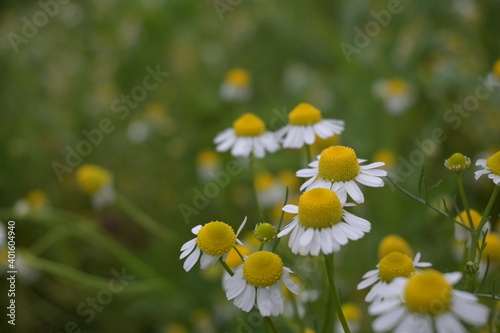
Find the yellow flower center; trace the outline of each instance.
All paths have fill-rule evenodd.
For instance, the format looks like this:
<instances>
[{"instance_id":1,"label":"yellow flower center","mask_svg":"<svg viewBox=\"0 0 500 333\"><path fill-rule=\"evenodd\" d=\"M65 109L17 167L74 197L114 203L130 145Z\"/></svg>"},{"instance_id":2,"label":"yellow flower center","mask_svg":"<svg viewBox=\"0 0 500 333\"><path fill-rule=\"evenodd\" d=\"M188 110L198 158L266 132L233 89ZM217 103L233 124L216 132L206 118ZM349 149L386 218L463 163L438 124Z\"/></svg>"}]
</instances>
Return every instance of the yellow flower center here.
<instances>
[{"instance_id":1,"label":"yellow flower center","mask_svg":"<svg viewBox=\"0 0 500 333\"><path fill-rule=\"evenodd\" d=\"M78 168L76 172L76 178L79 185L83 191L90 195L93 195L100 191L103 187L111 183L112 179L112 174L107 170L99 166L91 164L85 164Z\"/></svg>"},{"instance_id":2,"label":"yellow flower center","mask_svg":"<svg viewBox=\"0 0 500 333\"><path fill-rule=\"evenodd\" d=\"M361 312L359 308L355 303L349 302L348 303L344 303L342 306L342 310L347 321L357 321L361 319Z\"/></svg>"},{"instance_id":3,"label":"yellow flower center","mask_svg":"<svg viewBox=\"0 0 500 333\"><path fill-rule=\"evenodd\" d=\"M219 156L214 150L210 149L206 149L198 153L197 160L199 166L203 166L212 167L218 165L220 160Z\"/></svg>"},{"instance_id":4,"label":"yellow flower center","mask_svg":"<svg viewBox=\"0 0 500 333\"><path fill-rule=\"evenodd\" d=\"M343 209L342 205L334 191L322 188L315 188L304 193L299 197L298 214L300 223L307 228L315 228L317 229L328 228L340 222L343 214Z\"/></svg>"},{"instance_id":5,"label":"yellow flower center","mask_svg":"<svg viewBox=\"0 0 500 333\"><path fill-rule=\"evenodd\" d=\"M236 244L236 235L232 227L227 224L223 222L218 221L214 221L204 225L199 231L197 235L197 240L196 242L199 248L204 252L210 255L216 256L224 254L230 251L232 247Z\"/></svg>"},{"instance_id":6,"label":"yellow flower center","mask_svg":"<svg viewBox=\"0 0 500 333\"><path fill-rule=\"evenodd\" d=\"M433 316L439 315L445 312L449 309L452 299L452 287L442 274L434 270L430 269L416 274L409 278L404 294L407 307L411 312L424 313Z\"/></svg>"},{"instance_id":7,"label":"yellow flower center","mask_svg":"<svg viewBox=\"0 0 500 333\"><path fill-rule=\"evenodd\" d=\"M244 69L240 68L235 68L233 69L227 73L226 77L226 81L230 84L232 85L241 87L246 86L250 83L251 78L249 72Z\"/></svg>"},{"instance_id":8,"label":"yellow flower center","mask_svg":"<svg viewBox=\"0 0 500 333\"><path fill-rule=\"evenodd\" d=\"M255 186L258 190L267 190L271 188L274 182L274 178L272 174L265 172L264 172L257 175L255 181L254 180Z\"/></svg>"},{"instance_id":9,"label":"yellow flower center","mask_svg":"<svg viewBox=\"0 0 500 333\"><path fill-rule=\"evenodd\" d=\"M48 199L47 194L42 190L32 190L27 194L26 198L32 208L36 209L40 209L47 205Z\"/></svg>"},{"instance_id":10,"label":"yellow flower center","mask_svg":"<svg viewBox=\"0 0 500 333\"><path fill-rule=\"evenodd\" d=\"M276 283L281 277L283 273L283 264L281 258L274 253L266 251L260 251L252 254L245 260L243 268L243 275L248 283L256 287L267 287Z\"/></svg>"},{"instance_id":11,"label":"yellow flower center","mask_svg":"<svg viewBox=\"0 0 500 333\"><path fill-rule=\"evenodd\" d=\"M232 268L237 267L243 263L243 261L237 251L233 248L232 247L225 262ZM248 247L237 244L235 244L236 249L239 251L242 256L248 255L250 254L250 250Z\"/></svg>"},{"instance_id":12,"label":"yellow flower center","mask_svg":"<svg viewBox=\"0 0 500 333\"><path fill-rule=\"evenodd\" d=\"M321 112L317 109L311 105L306 103L301 103L292 110L288 115L289 119L289 124L297 126L305 126L317 123L322 120Z\"/></svg>"},{"instance_id":13,"label":"yellow flower center","mask_svg":"<svg viewBox=\"0 0 500 333\"><path fill-rule=\"evenodd\" d=\"M407 255L400 252L391 252L382 259L379 263L379 275L381 280L385 282L391 282L394 278L399 277L409 277L415 270L413 262Z\"/></svg>"},{"instance_id":14,"label":"yellow flower center","mask_svg":"<svg viewBox=\"0 0 500 333\"><path fill-rule=\"evenodd\" d=\"M319 161L318 172L319 177L325 180L333 182L344 182L352 180L359 174L359 165L355 151L351 148L342 146L332 146L322 151Z\"/></svg>"},{"instance_id":15,"label":"yellow flower center","mask_svg":"<svg viewBox=\"0 0 500 333\"><path fill-rule=\"evenodd\" d=\"M486 165L494 174L499 175L500 175L500 151L498 152L497 152L493 155L489 157L486 161Z\"/></svg>"},{"instance_id":16,"label":"yellow flower center","mask_svg":"<svg viewBox=\"0 0 500 333\"><path fill-rule=\"evenodd\" d=\"M469 211L472 219L472 223L475 229L476 228L477 228L482 218L481 214L475 210L474 209L470 209ZM457 217L456 220L460 223L465 223L466 226L470 227L470 224L467 213L465 210L460 213L460 217Z\"/></svg>"},{"instance_id":17,"label":"yellow flower center","mask_svg":"<svg viewBox=\"0 0 500 333\"><path fill-rule=\"evenodd\" d=\"M500 78L500 59L499 59L494 63L493 70L493 74L498 78Z\"/></svg>"},{"instance_id":18,"label":"yellow flower center","mask_svg":"<svg viewBox=\"0 0 500 333\"><path fill-rule=\"evenodd\" d=\"M376 161L384 162L386 166L390 167L395 165L397 160L395 155L394 152L389 149L381 149L375 153L373 158Z\"/></svg>"},{"instance_id":19,"label":"yellow flower center","mask_svg":"<svg viewBox=\"0 0 500 333\"><path fill-rule=\"evenodd\" d=\"M398 96L403 94L406 93L407 89L407 85L405 81L400 78L392 78L388 83L388 84L387 88L390 95L394 96Z\"/></svg>"},{"instance_id":20,"label":"yellow flower center","mask_svg":"<svg viewBox=\"0 0 500 333\"><path fill-rule=\"evenodd\" d=\"M411 248L407 242L401 237L394 234L392 234L385 237L380 243L378 249L378 258L381 259L387 255L392 252L399 252L405 254L409 257L413 257L413 252Z\"/></svg>"},{"instance_id":21,"label":"yellow flower center","mask_svg":"<svg viewBox=\"0 0 500 333\"><path fill-rule=\"evenodd\" d=\"M259 136L265 132L265 124L260 118L255 115L251 113L246 113L236 120L233 124L233 128L237 136Z\"/></svg>"},{"instance_id":22,"label":"yellow flower center","mask_svg":"<svg viewBox=\"0 0 500 333\"><path fill-rule=\"evenodd\" d=\"M487 244L485 248L482 253L483 260L486 260L489 255L489 258L490 262L499 263L500 261L500 236L496 233L491 233L491 232L487 235L485 240Z\"/></svg>"}]
</instances>

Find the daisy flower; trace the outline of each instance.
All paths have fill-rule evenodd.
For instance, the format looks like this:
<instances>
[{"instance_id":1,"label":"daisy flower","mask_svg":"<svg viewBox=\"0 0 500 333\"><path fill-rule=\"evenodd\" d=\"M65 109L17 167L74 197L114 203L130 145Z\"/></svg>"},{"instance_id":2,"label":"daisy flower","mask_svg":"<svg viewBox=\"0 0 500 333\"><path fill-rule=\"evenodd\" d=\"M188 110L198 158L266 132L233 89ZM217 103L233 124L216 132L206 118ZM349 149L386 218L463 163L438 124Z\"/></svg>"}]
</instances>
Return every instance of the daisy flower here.
<instances>
[{"instance_id":1,"label":"daisy flower","mask_svg":"<svg viewBox=\"0 0 500 333\"><path fill-rule=\"evenodd\" d=\"M398 235L394 234L389 234L382 239L379 244L377 252L378 254L378 259L380 260L390 253L394 251L403 253L409 257L413 257L413 251L411 247L404 238Z\"/></svg>"},{"instance_id":2,"label":"daisy flower","mask_svg":"<svg viewBox=\"0 0 500 333\"><path fill-rule=\"evenodd\" d=\"M247 257L243 264L238 267L233 276L226 280L224 286L228 300L234 299L234 304L239 308L246 312L250 312L256 302L260 313L264 317L280 315L284 310L284 297L282 289L282 283L294 294L299 294L299 287L292 280L290 276L291 270L283 265L281 258L276 253L265 251L258 251Z\"/></svg>"},{"instance_id":3,"label":"daisy flower","mask_svg":"<svg viewBox=\"0 0 500 333\"><path fill-rule=\"evenodd\" d=\"M220 95L224 100L229 101L244 101L249 99L252 93L250 85L251 83L251 77L250 73L246 70L242 68L232 68L226 75L222 84L220 88Z\"/></svg>"},{"instance_id":4,"label":"daisy flower","mask_svg":"<svg viewBox=\"0 0 500 333\"><path fill-rule=\"evenodd\" d=\"M415 98L415 92L413 87L406 81L398 77L387 80L379 80L374 83L373 90L374 95L382 100L387 111L392 114L400 114L407 110L408 108L413 102Z\"/></svg>"},{"instance_id":5,"label":"daisy flower","mask_svg":"<svg viewBox=\"0 0 500 333\"><path fill-rule=\"evenodd\" d=\"M418 268L430 267L432 263L423 262L419 262L420 258L420 253L417 253L413 261L412 261L410 257L403 253L394 251L382 258L377 266L377 269L369 271L363 275L363 281L358 284L357 289L360 290L372 286L372 288L365 298L366 302L380 302L384 297L383 291L388 284L398 277L409 277L415 273Z\"/></svg>"},{"instance_id":6,"label":"daisy flower","mask_svg":"<svg viewBox=\"0 0 500 333\"><path fill-rule=\"evenodd\" d=\"M279 144L274 134L266 130L264 122L258 117L251 113L246 113L239 118L233 123L233 127L225 130L217 135L214 140L217 152L224 152L230 149L233 156L247 157L251 154L258 158L264 158L266 151L275 153L279 148Z\"/></svg>"},{"instance_id":7,"label":"daisy flower","mask_svg":"<svg viewBox=\"0 0 500 333\"><path fill-rule=\"evenodd\" d=\"M488 175L489 180L490 178L498 187L500 184L500 150L487 159L480 159L476 161L476 166L481 166L483 169L475 171L475 180L479 179L483 175Z\"/></svg>"},{"instance_id":8,"label":"daisy flower","mask_svg":"<svg viewBox=\"0 0 500 333\"><path fill-rule=\"evenodd\" d=\"M306 178L310 178L301 186L301 190L308 190L314 188L329 188L336 192L339 197L346 201L347 193L357 203L364 203L364 196L357 183L372 187L384 187L384 182L380 177L386 176L388 172L376 168L384 165L384 162L377 162L366 165L359 165L367 160L358 159L355 152L352 148L341 146L332 146L322 151L317 160L309 163L310 169L301 169L296 173L297 177Z\"/></svg>"},{"instance_id":9,"label":"daisy flower","mask_svg":"<svg viewBox=\"0 0 500 333\"><path fill-rule=\"evenodd\" d=\"M113 176L110 171L97 165L91 164L84 164L76 170L76 176L77 182L81 189L87 194L91 196L93 207L99 209L111 203L115 200L115 190L113 186Z\"/></svg>"},{"instance_id":10,"label":"daisy flower","mask_svg":"<svg viewBox=\"0 0 500 333\"><path fill-rule=\"evenodd\" d=\"M428 333L441 332L467 333L468 331L461 322L465 322L473 326L481 326L487 323L489 311L487 307L479 303L477 297L470 293L453 289L453 285L457 283L463 276L459 272L444 274L431 269L416 273L409 278L397 278L384 289L386 296L383 301L371 305L368 309L369 314L379 316L372 322L372 327L375 332L386 332L394 329L394 332L424 332Z\"/></svg>"},{"instance_id":11,"label":"daisy flower","mask_svg":"<svg viewBox=\"0 0 500 333\"><path fill-rule=\"evenodd\" d=\"M487 81L489 85L494 87L496 86L500 86L500 59L497 59L494 64L492 70L488 75L487 77Z\"/></svg>"},{"instance_id":12,"label":"daisy flower","mask_svg":"<svg viewBox=\"0 0 500 333\"><path fill-rule=\"evenodd\" d=\"M456 240L461 241L467 241L467 245L469 246L471 241L471 235L469 231L458 224L464 225L470 228L470 224L467 213L464 209L455 219L460 224L454 223L454 235ZM478 228L482 218L482 215L474 209L470 209L469 212L471 216L474 229ZM491 229L490 221L487 221L482 228L482 232L486 232Z\"/></svg>"},{"instance_id":13,"label":"daisy flower","mask_svg":"<svg viewBox=\"0 0 500 333\"><path fill-rule=\"evenodd\" d=\"M235 246L237 242L240 243L237 237L247 221L246 216L237 232L235 235L233 228L224 222L216 221L209 222L203 226L199 225L191 229L192 233L197 237L185 243L181 248L180 260L186 258L183 267L185 271L189 271L195 264L198 260L201 253L201 258L200 263L201 269L205 269L215 264L219 259L226 260L231 249Z\"/></svg>"},{"instance_id":14,"label":"daisy flower","mask_svg":"<svg viewBox=\"0 0 500 333\"><path fill-rule=\"evenodd\" d=\"M283 211L297 215L293 218L292 222L285 227L277 236L282 237L290 233L289 246L294 254L309 255L317 256L319 253L328 254L339 251L342 246L347 244L349 240L357 240L363 237L365 233L369 232L371 227L370 222L344 210L345 201L338 197L335 192L324 188L317 188L305 192L300 196L298 206L289 204L283 207Z\"/></svg>"},{"instance_id":15,"label":"daisy flower","mask_svg":"<svg viewBox=\"0 0 500 333\"><path fill-rule=\"evenodd\" d=\"M301 103L288 114L289 124L277 131L277 136L283 140L282 144L284 148L301 148L305 144L310 145L315 142L316 135L321 138L325 139L341 133L344 129L344 121L331 119L323 119L320 111L310 104L305 103Z\"/></svg>"}]
</instances>

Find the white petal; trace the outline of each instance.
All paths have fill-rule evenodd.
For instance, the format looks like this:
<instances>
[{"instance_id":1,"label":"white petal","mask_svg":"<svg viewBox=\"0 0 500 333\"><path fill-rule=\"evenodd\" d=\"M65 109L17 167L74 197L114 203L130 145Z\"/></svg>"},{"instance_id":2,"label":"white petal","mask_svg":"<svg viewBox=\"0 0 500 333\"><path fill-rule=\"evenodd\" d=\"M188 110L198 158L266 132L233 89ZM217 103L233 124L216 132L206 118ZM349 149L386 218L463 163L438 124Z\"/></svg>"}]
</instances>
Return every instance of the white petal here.
<instances>
[{"instance_id":1,"label":"white petal","mask_svg":"<svg viewBox=\"0 0 500 333\"><path fill-rule=\"evenodd\" d=\"M311 126L307 126L305 129L304 136L304 140L306 144L310 145L314 143L315 139L315 134L312 127Z\"/></svg>"},{"instance_id":2,"label":"white petal","mask_svg":"<svg viewBox=\"0 0 500 333\"><path fill-rule=\"evenodd\" d=\"M203 252L200 262L201 269L204 270L211 266L215 264L220 257L221 256L213 256Z\"/></svg>"},{"instance_id":3,"label":"white petal","mask_svg":"<svg viewBox=\"0 0 500 333\"><path fill-rule=\"evenodd\" d=\"M294 221L286 226L285 228L278 233L277 237L280 238L290 233L296 226L298 222L295 218Z\"/></svg>"},{"instance_id":4,"label":"white petal","mask_svg":"<svg viewBox=\"0 0 500 333\"><path fill-rule=\"evenodd\" d=\"M241 231L244 227L247 221L247 217L246 215L240 226L238 229L237 234L236 232L237 237Z\"/></svg>"},{"instance_id":5,"label":"white petal","mask_svg":"<svg viewBox=\"0 0 500 333\"><path fill-rule=\"evenodd\" d=\"M194 251L187 257L183 265L183 267L186 272L190 270L195 264L197 262L201 252L199 248L197 246Z\"/></svg>"},{"instance_id":6,"label":"white petal","mask_svg":"<svg viewBox=\"0 0 500 333\"><path fill-rule=\"evenodd\" d=\"M246 282L243 278L242 276L236 277L235 278L236 274L228 280L226 284L227 291L226 292L226 296L228 300L230 300L236 297L242 293L245 288L246 284Z\"/></svg>"},{"instance_id":7,"label":"white petal","mask_svg":"<svg viewBox=\"0 0 500 333\"><path fill-rule=\"evenodd\" d=\"M357 285L357 289L359 290L364 289L372 285L378 281L379 279L379 278L378 274L377 275L371 276L362 281ZM378 269L377 272L378 273Z\"/></svg>"},{"instance_id":8,"label":"white petal","mask_svg":"<svg viewBox=\"0 0 500 333\"><path fill-rule=\"evenodd\" d=\"M467 333L467 331L460 322L449 313L445 313L440 316L436 318L436 326L437 332L442 333Z\"/></svg>"},{"instance_id":9,"label":"white petal","mask_svg":"<svg viewBox=\"0 0 500 333\"><path fill-rule=\"evenodd\" d=\"M383 187L384 185L384 181L380 178L361 173L357 175L355 179L360 183L366 186L371 187Z\"/></svg>"},{"instance_id":10,"label":"white petal","mask_svg":"<svg viewBox=\"0 0 500 333\"><path fill-rule=\"evenodd\" d=\"M379 332L384 332L390 330L400 322L402 318L406 313L405 307L401 306L392 311L388 311L374 320L372 324L374 331Z\"/></svg>"},{"instance_id":11,"label":"white petal","mask_svg":"<svg viewBox=\"0 0 500 333\"><path fill-rule=\"evenodd\" d=\"M214 142L216 144L222 143L221 142L225 141L230 138L235 136L234 134L234 130L231 128L229 128L216 135Z\"/></svg>"},{"instance_id":12,"label":"white petal","mask_svg":"<svg viewBox=\"0 0 500 333\"><path fill-rule=\"evenodd\" d=\"M363 203L364 201L364 197L362 192L359 187L356 183L352 181L349 181L345 183L345 189L351 198L357 203Z\"/></svg>"},{"instance_id":13,"label":"white petal","mask_svg":"<svg viewBox=\"0 0 500 333\"><path fill-rule=\"evenodd\" d=\"M458 272L454 272L450 273L445 273L444 275L446 279L450 284L454 285L460 281L462 277L462 273Z\"/></svg>"},{"instance_id":14,"label":"white petal","mask_svg":"<svg viewBox=\"0 0 500 333\"><path fill-rule=\"evenodd\" d=\"M298 206L291 204L287 204L289 205L285 205L282 209L284 211L293 214L298 214Z\"/></svg>"},{"instance_id":15,"label":"white petal","mask_svg":"<svg viewBox=\"0 0 500 333\"><path fill-rule=\"evenodd\" d=\"M183 252L188 249L190 249L192 250L196 244L196 238L194 238L183 244L180 251Z\"/></svg>"},{"instance_id":16,"label":"white petal","mask_svg":"<svg viewBox=\"0 0 500 333\"><path fill-rule=\"evenodd\" d=\"M298 285L294 283L292 279L291 280L290 275L288 272L284 272L283 275L283 282L287 288L289 290L293 293L297 295L300 293L300 289Z\"/></svg>"},{"instance_id":17,"label":"white petal","mask_svg":"<svg viewBox=\"0 0 500 333\"><path fill-rule=\"evenodd\" d=\"M272 305L270 294L267 288L258 287L257 290L257 303L260 313L263 317L271 315Z\"/></svg>"},{"instance_id":18,"label":"white petal","mask_svg":"<svg viewBox=\"0 0 500 333\"><path fill-rule=\"evenodd\" d=\"M192 233L196 235L198 234L199 230L201 230L202 226L203 225L198 225L194 227L191 230Z\"/></svg>"},{"instance_id":19,"label":"white petal","mask_svg":"<svg viewBox=\"0 0 500 333\"><path fill-rule=\"evenodd\" d=\"M311 228L307 228L300 238L299 243L300 241L300 246L306 247L305 246L309 245L312 239L314 234L314 230Z\"/></svg>"},{"instance_id":20,"label":"white petal","mask_svg":"<svg viewBox=\"0 0 500 333\"><path fill-rule=\"evenodd\" d=\"M454 298L458 298L453 301L452 307L452 311L459 316L459 318L468 323L477 326L483 325L487 322L489 310L486 306L481 304L476 301L472 301L460 298L460 294L453 291Z\"/></svg>"},{"instance_id":21,"label":"white petal","mask_svg":"<svg viewBox=\"0 0 500 333\"><path fill-rule=\"evenodd\" d=\"M381 314L385 312L392 311L402 306L401 301L399 298L392 299L391 297L391 299L387 299L382 302L375 304L370 305L368 309L369 314L372 315L376 315Z\"/></svg>"},{"instance_id":22,"label":"white petal","mask_svg":"<svg viewBox=\"0 0 500 333\"><path fill-rule=\"evenodd\" d=\"M249 312L253 307L255 303L255 293L256 295L255 287L249 284L246 284L245 288L242 293L235 298L234 303L236 306L246 312Z\"/></svg>"}]
</instances>

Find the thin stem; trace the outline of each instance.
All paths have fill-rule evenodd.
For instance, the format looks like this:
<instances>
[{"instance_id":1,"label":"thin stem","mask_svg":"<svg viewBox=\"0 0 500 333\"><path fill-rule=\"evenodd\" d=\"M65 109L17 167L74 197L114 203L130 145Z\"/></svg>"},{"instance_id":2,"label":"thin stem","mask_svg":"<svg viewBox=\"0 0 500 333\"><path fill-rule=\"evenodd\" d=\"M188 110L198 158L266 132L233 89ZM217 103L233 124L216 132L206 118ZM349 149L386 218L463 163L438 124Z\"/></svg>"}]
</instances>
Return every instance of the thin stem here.
<instances>
[{"instance_id":1,"label":"thin stem","mask_svg":"<svg viewBox=\"0 0 500 333\"><path fill-rule=\"evenodd\" d=\"M259 246L258 251L262 251L264 247L265 243L266 242L260 242Z\"/></svg>"},{"instance_id":2,"label":"thin stem","mask_svg":"<svg viewBox=\"0 0 500 333\"><path fill-rule=\"evenodd\" d=\"M300 316L297 302L296 297L295 295L289 292L289 293L291 300L293 311L296 323L298 323L300 332L304 332L305 328L302 318Z\"/></svg>"},{"instance_id":3,"label":"thin stem","mask_svg":"<svg viewBox=\"0 0 500 333\"><path fill-rule=\"evenodd\" d=\"M222 257L219 257L219 261L230 276L234 276L234 272L232 270L227 264L226 262L222 260Z\"/></svg>"},{"instance_id":4,"label":"thin stem","mask_svg":"<svg viewBox=\"0 0 500 333\"><path fill-rule=\"evenodd\" d=\"M276 231L278 234L281 230L281 227L285 212L282 209L280 220L277 227ZM284 206L288 205L287 204L289 193L289 189L287 185L286 187L286 191L285 195ZM274 252L280 241L280 238L277 238L274 242L271 251Z\"/></svg>"},{"instance_id":5,"label":"thin stem","mask_svg":"<svg viewBox=\"0 0 500 333\"><path fill-rule=\"evenodd\" d=\"M257 211L259 219L262 215L262 212L260 206L258 195L258 192L255 181L255 162L255 157L252 152L251 156L250 154L249 168L251 181L254 194L254 198Z\"/></svg>"},{"instance_id":6,"label":"thin stem","mask_svg":"<svg viewBox=\"0 0 500 333\"><path fill-rule=\"evenodd\" d=\"M306 144L305 144L305 148L306 154L307 162L308 166L312 161L312 159L310 145Z\"/></svg>"},{"instance_id":7,"label":"thin stem","mask_svg":"<svg viewBox=\"0 0 500 333\"><path fill-rule=\"evenodd\" d=\"M170 232L166 227L162 225L152 218L138 207L131 201L126 198L121 194L117 193L116 198L116 205L132 219L141 226L153 234L158 236L170 243L175 239L173 237L174 233Z\"/></svg>"},{"instance_id":8,"label":"thin stem","mask_svg":"<svg viewBox=\"0 0 500 333\"><path fill-rule=\"evenodd\" d=\"M241 259L242 261L246 261L245 260L243 256L236 246L233 246L233 248L237 253Z\"/></svg>"},{"instance_id":9,"label":"thin stem","mask_svg":"<svg viewBox=\"0 0 500 333\"><path fill-rule=\"evenodd\" d=\"M264 317L263 316L264 320L268 326L269 328L270 326L271 331L275 333L279 333L279 332L273 321L270 317Z\"/></svg>"},{"instance_id":10,"label":"thin stem","mask_svg":"<svg viewBox=\"0 0 500 333\"><path fill-rule=\"evenodd\" d=\"M335 304L336 309L339 320L343 328L345 333L351 333L342 310L341 304L337 292L337 290L334 279L334 255L333 253L330 255L324 255L326 273L329 285L329 295L325 318L325 325L323 329L324 333L333 331L332 324L332 318L333 320L332 311L332 299Z\"/></svg>"},{"instance_id":11,"label":"thin stem","mask_svg":"<svg viewBox=\"0 0 500 333\"><path fill-rule=\"evenodd\" d=\"M470 211L469 205L465 193L463 183L462 174L461 172L457 172L457 180L459 191L462 201L464 208L466 212L470 228L474 231L474 226Z\"/></svg>"}]
</instances>

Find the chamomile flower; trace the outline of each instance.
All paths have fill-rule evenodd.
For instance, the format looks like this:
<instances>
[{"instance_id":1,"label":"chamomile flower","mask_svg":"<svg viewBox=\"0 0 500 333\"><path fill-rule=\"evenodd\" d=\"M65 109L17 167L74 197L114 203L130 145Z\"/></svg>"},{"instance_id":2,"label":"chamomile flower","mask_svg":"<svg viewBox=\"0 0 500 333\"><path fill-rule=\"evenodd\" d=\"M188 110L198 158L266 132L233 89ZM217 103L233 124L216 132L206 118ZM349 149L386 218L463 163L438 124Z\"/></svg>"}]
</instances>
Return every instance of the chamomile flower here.
<instances>
[{"instance_id":1,"label":"chamomile flower","mask_svg":"<svg viewBox=\"0 0 500 333\"><path fill-rule=\"evenodd\" d=\"M199 178L203 181L207 182L208 181L212 181L217 172L219 172L221 168L220 158L218 153L212 149L204 149L197 154L197 174Z\"/></svg>"},{"instance_id":2,"label":"chamomile flower","mask_svg":"<svg viewBox=\"0 0 500 333\"><path fill-rule=\"evenodd\" d=\"M483 175L487 175L489 179L490 179L496 184L494 185L500 186L500 150L486 159L480 159L476 161L476 166L481 166L483 169L475 171L475 180L479 179ZM500 68L500 63L499 66Z\"/></svg>"},{"instance_id":3,"label":"chamomile flower","mask_svg":"<svg viewBox=\"0 0 500 333\"><path fill-rule=\"evenodd\" d=\"M378 302L382 300L384 296L383 292L386 286L396 278L399 277L408 277L414 274L418 268L430 267L432 263L423 262L419 262L420 258L420 253L417 253L413 261L410 257L403 253L394 251L382 258L377 266L377 269L369 271L363 275L363 281L358 284L357 289L360 290L372 286L371 290L367 295L365 299L366 302Z\"/></svg>"},{"instance_id":4,"label":"chamomile flower","mask_svg":"<svg viewBox=\"0 0 500 333\"><path fill-rule=\"evenodd\" d=\"M342 246L347 244L349 240L357 240L363 237L365 233L369 232L371 228L370 222L344 210L345 201L338 197L335 192L324 188L317 188L305 192L300 196L298 206L289 204L283 207L283 211L297 215L293 218L292 222L285 227L278 235L279 238L291 233L288 244L294 254L309 255L317 256L319 253L328 254L339 251Z\"/></svg>"},{"instance_id":5,"label":"chamomile flower","mask_svg":"<svg viewBox=\"0 0 500 333\"><path fill-rule=\"evenodd\" d=\"M301 103L288 114L289 124L277 131L277 136L283 140L282 144L284 148L301 148L305 144L312 145L315 141L316 135L321 138L325 139L341 133L344 129L344 121L331 119L323 119L320 111L312 105L305 103Z\"/></svg>"},{"instance_id":6,"label":"chamomile flower","mask_svg":"<svg viewBox=\"0 0 500 333\"><path fill-rule=\"evenodd\" d=\"M398 77L387 80L379 80L374 83L373 90L374 95L382 100L387 111L392 114L400 114L407 110L408 108L413 102L415 98L415 94L413 86L406 81Z\"/></svg>"},{"instance_id":7,"label":"chamomile flower","mask_svg":"<svg viewBox=\"0 0 500 333\"><path fill-rule=\"evenodd\" d=\"M258 158L264 158L266 151L275 153L279 148L279 144L274 134L266 130L264 122L258 117L251 113L246 113L239 118L233 123L233 127L225 130L217 135L214 140L217 152L224 152L230 149L233 156L249 157L251 153Z\"/></svg>"},{"instance_id":8,"label":"chamomile flower","mask_svg":"<svg viewBox=\"0 0 500 333\"><path fill-rule=\"evenodd\" d=\"M470 293L453 289L453 285L461 279L461 272L443 274L432 269L428 269L417 273L408 278L397 278L384 289L385 297L381 302L372 304L368 310L370 314L378 316L372 323L372 327L375 332L385 332L393 330L397 332L424 332L428 333L441 332L468 333L467 329L462 325L462 321L474 326L481 326L487 323L489 311L487 307L479 303L477 297Z\"/></svg>"},{"instance_id":9,"label":"chamomile flower","mask_svg":"<svg viewBox=\"0 0 500 333\"><path fill-rule=\"evenodd\" d=\"M307 190L315 188L329 188L336 192L339 197L346 202L347 194L357 203L364 203L364 196L357 183L372 187L384 187L384 182L380 177L386 176L388 172L376 168L384 165L384 162L377 162L366 165L359 165L367 160L357 158L355 151L351 148L343 146L332 146L322 151L317 160L308 164L311 168L299 170L296 175L302 178L310 178L301 186L301 190Z\"/></svg>"},{"instance_id":10,"label":"chamomile flower","mask_svg":"<svg viewBox=\"0 0 500 333\"><path fill-rule=\"evenodd\" d=\"M482 215L474 209L470 209L469 212L471 216L472 221L469 221L468 215L466 211L462 211L455 219L459 224L454 223L454 235L456 240L461 241L467 241L467 244L470 245L471 239L471 235L469 231L459 225L460 224L464 225L470 228L470 223L472 222L474 229L478 228L482 218ZM491 229L490 221L487 221L482 228L482 232L486 232Z\"/></svg>"},{"instance_id":11,"label":"chamomile flower","mask_svg":"<svg viewBox=\"0 0 500 333\"><path fill-rule=\"evenodd\" d=\"M265 251L258 251L247 257L244 263L237 268L233 276L225 281L224 286L228 300L234 300L234 304L239 308L246 312L250 312L256 303L260 313L263 317L280 315L284 310L284 297L282 289L282 283L294 294L299 294L299 287L292 280L290 274L292 272L289 268L284 266L280 257L276 253Z\"/></svg>"},{"instance_id":12,"label":"chamomile flower","mask_svg":"<svg viewBox=\"0 0 500 333\"><path fill-rule=\"evenodd\" d=\"M223 82L220 88L220 94L222 98L227 101L244 101L248 99L251 95L251 77L250 73L246 70L242 68L233 68L227 73Z\"/></svg>"},{"instance_id":13,"label":"chamomile flower","mask_svg":"<svg viewBox=\"0 0 500 333\"><path fill-rule=\"evenodd\" d=\"M27 194L25 198L20 199L15 202L13 208L16 215L21 217L30 214L28 213L33 213L41 211L47 207L49 202L48 196L46 192L40 189L36 189L31 191Z\"/></svg>"},{"instance_id":14,"label":"chamomile flower","mask_svg":"<svg viewBox=\"0 0 500 333\"><path fill-rule=\"evenodd\" d=\"M113 185L113 176L110 171L97 165L91 164L85 164L76 169L76 175L77 183L84 192L92 197L92 203L93 207L98 209L113 202L115 198L115 191Z\"/></svg>"},{"instance_id":15,"label":"chamomile flower","mask_svg":"<svg viewBox=\"0 0 500 333\"><path fill-rule=\"evenodd\" d=\"M409 257L413 257L413 251L410 245L406 241L405 239L398 235L394 234L389 234L382 239L379 244L378 249L378 259L380 260L390 253L393 252L401 252Z\"/></svg>"},{"instance_id":16,"label":"chamomile flower","mask_svg":"<svg viewBox=\"0 0 500 333\"><path fill-rule=\"evenodd\" d=\"M494 64L492 70L488 75L487 77L487 81L490 86L500 86L500 59L497 59Z\"/></svg>"},{"instance_id":17,"label":"chamomile flower","mask_svg":"<svg viewBox=\"0 0 500 333\"><path fill-rule=\"evenodd\" d=\"M233 228L224 222L216 221L209 222L203 226L199 225L191 229L192 233L197 237L185 243L181 248L180 260L186 258L183 267L185 271L189 271L195 264L201 256L200 265L203 270L215 264L219 259L226 260L230 251L239 241L237 237L244 226L247 218L245 217L237 233L235 235Z\"/></svg>"}]
</instances>

